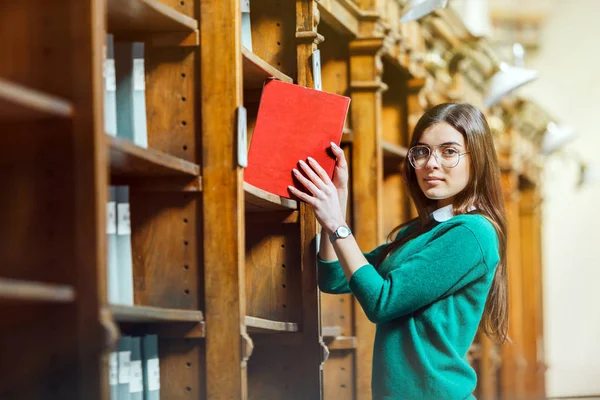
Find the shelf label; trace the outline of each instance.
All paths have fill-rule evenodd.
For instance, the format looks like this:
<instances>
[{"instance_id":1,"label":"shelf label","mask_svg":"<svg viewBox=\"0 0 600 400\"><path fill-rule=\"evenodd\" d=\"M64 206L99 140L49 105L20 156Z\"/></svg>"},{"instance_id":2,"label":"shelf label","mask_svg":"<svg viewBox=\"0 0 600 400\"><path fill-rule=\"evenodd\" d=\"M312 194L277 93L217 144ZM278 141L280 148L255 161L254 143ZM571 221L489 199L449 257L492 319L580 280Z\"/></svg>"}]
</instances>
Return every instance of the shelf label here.
<instances>
[{"instance_id":1,"label":"shelf label","mask_svg":"<svg viewBox=\"0 0 600 400\"><path fill-rule=\"evenodd\" d=\"M129 203L119 203L117 206L117 235L131 235L130 213L129 208Z\"/></svg>"},{"instance_id":2,"label":"shelf label","mask_svg":"<svg viewBox=\"0 0 600 400\"><path fill-rule=\"evenodd\" d=\"M109 378L110 386L114 386L118 384L118 356L116 352L112 352L110 353L109 362Z\"/></svg>"},{"instance_id":3,"label":"shelf label","mask_svg":"<svg viewBox=\"0 0 600 400\"><path fill-rule=\"evenodd\" d=\"M148 359L147 362L146 377L148 384L148 391L158 391L160 388L160 379L159 360L157 357L152 359Z\"/></svg>"},{"instance_id":4,"label":"shelf label","mask_svg":"<svg viewBox=\"0 0 600 400\"><path fill-rule=\"evenodd\" d=\"M135 361L131 361L130 373L129 392L134 393L143 392L143 385L142 362L140 359Z\"/></svg>"},{"instance_id":5,"label":"shelf label","mask_svg":"<svg viewBox=\"0 0 600 400\"><path fill-rule=\"evenodd\" d=\"M112 201L111 202L107 202L106 217L107 215L107 230L106 234L113 235L117 233L117 221L116 202Z\"/></svg>"},{"instance_id":6,"label":"shelf label","mask_svg":"<svg viewBox=\"0 0 600 400\"><path fill-rule=\"evenodd\" d=\"M144 59L136 58L133 61L134 88L135 91L145 91L145 78Z\"/></svg>"},{"instance_id":7,"label":"shelf label","mask_svg":"<svg viewBox=\"0 0 600 400\"><path fill-rule=\"evenodd\" d=\"M244 13L250 13L250 0L241 0L241 12Z\"/></svg>"},{"instance_id":8,"label":"shelf label","mask_svg":"<svg viewBox=\"0 0 600 400\"><path fill-rule=\"evenodd\" d=\"M122 351L118 353L118 360L119 364L118 371L118 380L119 384L125 384L129 383L130 379L130 369L131 363L130 359L131 355L131 351Z\"/></svg>"},{"instance_id":9,"label":"shelf label","mask_svg":"<svg viewBox=\"0 0 600 400\"><path fill-rule=\"evenodd\" d=\"M104 63L104 69L105 87L105 91L112 92L116 91L115 63L115 59L106 59Z\"/></svg>"},{"instance_id":10,"label":"shelf label","mask_svg":"<svg viewBox=\"0 0 600 400\"><path fill-rule=\"evenodd\" d=\"M313 73L314 89L318 90L322 90L321 67L321 63L320 50L315 50L312 54L312 65Z\"/></svg>"},{"instance_id":11,"label":"shelf label","mask_svg":"<svg viewBox=\"0 0 600 400\"><path fill-rule=\"evenodd\" d=\"M247 147L247 111L244 106L239 106L237 110L237 130L238 136L237 140L238 164L241 167L247 167L248 163L247 154L248 150Z\"/></svg>"}]
</instances>

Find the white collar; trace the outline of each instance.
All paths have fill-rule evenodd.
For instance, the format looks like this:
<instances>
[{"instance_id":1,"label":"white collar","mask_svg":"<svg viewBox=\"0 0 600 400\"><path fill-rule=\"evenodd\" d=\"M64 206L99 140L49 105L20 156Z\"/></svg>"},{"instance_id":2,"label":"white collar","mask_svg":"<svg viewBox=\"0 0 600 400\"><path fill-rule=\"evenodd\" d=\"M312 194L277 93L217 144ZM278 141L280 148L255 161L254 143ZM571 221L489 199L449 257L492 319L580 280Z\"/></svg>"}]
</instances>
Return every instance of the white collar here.
<instances>
[{"instance_id":1,"label":"white collar","mask_svg":"<svg viewBox=\"0 0 600 400\"><path fill-rule=\"evenodd\" d=\"M431 215L436 222L444 222L450 219L454 216L452 203L450 205L443 207L440 208L432 212ZM472 206L470 206L467 211L469 212L475 210L476 208Z\"/></svg>"}]
</instances>

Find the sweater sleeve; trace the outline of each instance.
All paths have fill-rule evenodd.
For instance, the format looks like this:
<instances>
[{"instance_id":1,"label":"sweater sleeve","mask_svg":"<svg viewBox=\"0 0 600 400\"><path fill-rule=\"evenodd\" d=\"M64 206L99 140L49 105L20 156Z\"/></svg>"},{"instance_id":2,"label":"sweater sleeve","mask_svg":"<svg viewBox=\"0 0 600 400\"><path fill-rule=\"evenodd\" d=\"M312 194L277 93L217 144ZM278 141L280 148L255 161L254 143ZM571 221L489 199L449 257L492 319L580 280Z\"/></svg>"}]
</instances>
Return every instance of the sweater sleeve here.
<instances>
[{"instance_id":1,"label":"sweater sleeve","mask_svg":"<svg viewBox=\"0 0 600 400\"><path fill-rule=\"evenodd\" d=\"M429 242L421 252L412 256L394 269L384 278L375 269L372 264L368 264L355 271L349 282L349 287L358 300L369 319L375 323L384 323L409 314L445 296L455 292L486 274L487 268L479 242L471 230L461 225L455 225Z\"/></svg>"},{"instance_id":2,"label":"sweater sleeve","mask_svg":"<svg viewBox=\"0 0 600 400\"><path fill-rule=\"evenodd\" d=\"M331 261L325 261L317 257L318 263L318 285L320 290L325 293L336 294L343 294L351 292L348 285L348 281L344 273L339 260ZM370 264L374 264L378 256L385 245L381 245L369 253L362 253Z\"/></svg>"}]
</instances>

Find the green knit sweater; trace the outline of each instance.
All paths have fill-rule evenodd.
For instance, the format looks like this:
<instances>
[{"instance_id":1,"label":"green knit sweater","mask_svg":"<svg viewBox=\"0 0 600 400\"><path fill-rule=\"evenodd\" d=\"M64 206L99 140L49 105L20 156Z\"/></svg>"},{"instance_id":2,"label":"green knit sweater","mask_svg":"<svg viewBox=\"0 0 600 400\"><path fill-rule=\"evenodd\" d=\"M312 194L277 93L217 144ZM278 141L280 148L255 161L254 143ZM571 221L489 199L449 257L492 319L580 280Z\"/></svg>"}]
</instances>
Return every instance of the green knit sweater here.
<instances>
[{"instance_id":1,"label":"green knit sweater","mask_svg":"<svg viewBox=\"0 0 600 400\"><path fill-rule=\"evenodd\" d=\"M476 374L467 362L466 354L476 334L499 258L497 235L493 226L485 217L475 214L462 214L443 222L433 221L431 229L411 240L395 251L376 269L373 265L383 245L365 255L369 263L356 271L348 282L338 261L330 262L319 260L318 283L321 291L334 294L353 293L358 300L367 316L376 326L373 360L372 391L374 399L432 400L475 398L472 394L476 386ZM397 237L410 233L417 226L413 223L402 230Z\"/></svg>"}]
</instances>

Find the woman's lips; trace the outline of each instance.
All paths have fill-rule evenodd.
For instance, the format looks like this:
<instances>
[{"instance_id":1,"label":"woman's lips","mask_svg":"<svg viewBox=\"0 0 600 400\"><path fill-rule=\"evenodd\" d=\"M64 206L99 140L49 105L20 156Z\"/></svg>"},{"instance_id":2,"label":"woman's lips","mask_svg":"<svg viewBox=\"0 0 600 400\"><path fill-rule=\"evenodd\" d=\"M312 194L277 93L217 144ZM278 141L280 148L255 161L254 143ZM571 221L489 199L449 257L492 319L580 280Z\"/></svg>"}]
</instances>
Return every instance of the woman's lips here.
<instances>
[{"instance_id":1,"label":"woman's lips","mask_svg":"<svg viewBox=\"0 0 600 400\"><path fill-rule=\"evenodd\" d=\"M424 178L424 181L429 184L431 185L435 185L440 183L443 182L443 179L439 178Z\"/></svg>"}]
</instances>

